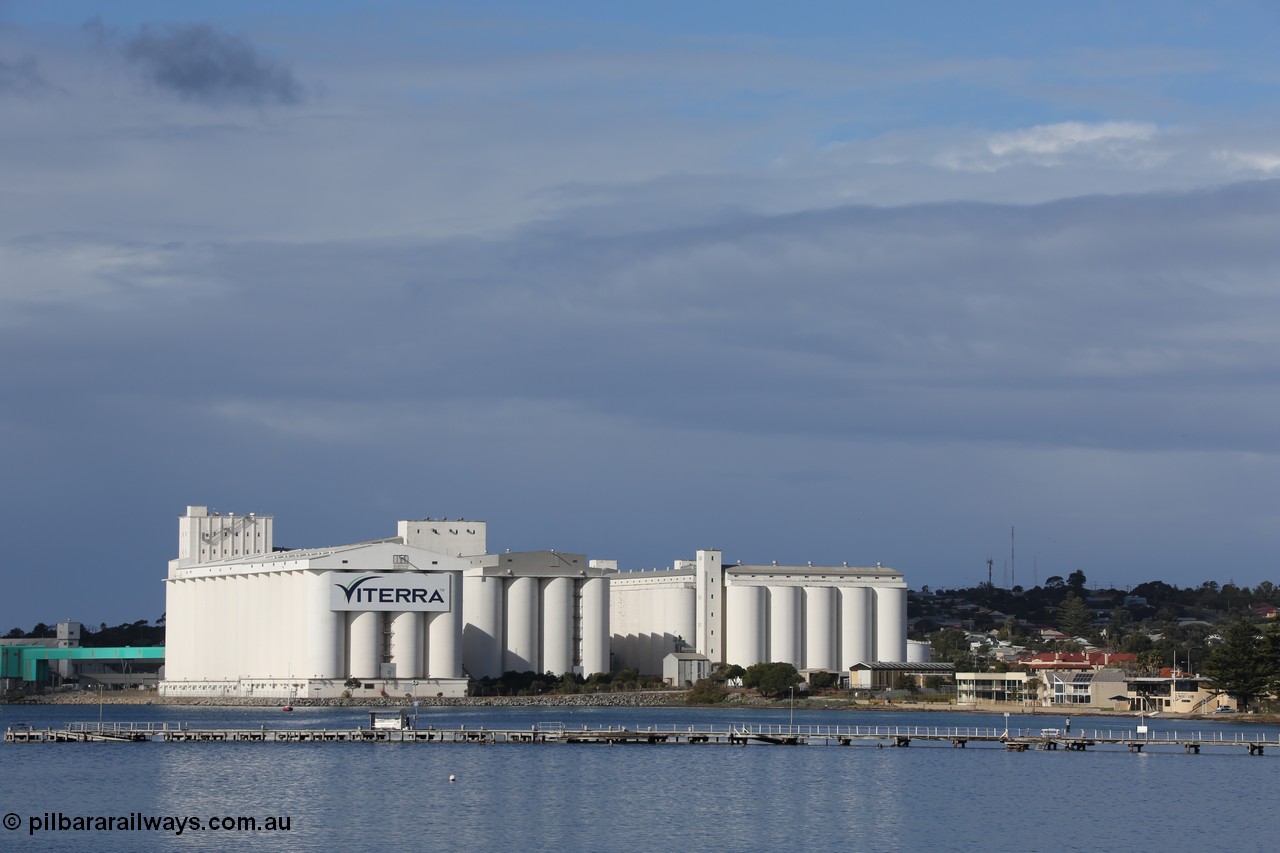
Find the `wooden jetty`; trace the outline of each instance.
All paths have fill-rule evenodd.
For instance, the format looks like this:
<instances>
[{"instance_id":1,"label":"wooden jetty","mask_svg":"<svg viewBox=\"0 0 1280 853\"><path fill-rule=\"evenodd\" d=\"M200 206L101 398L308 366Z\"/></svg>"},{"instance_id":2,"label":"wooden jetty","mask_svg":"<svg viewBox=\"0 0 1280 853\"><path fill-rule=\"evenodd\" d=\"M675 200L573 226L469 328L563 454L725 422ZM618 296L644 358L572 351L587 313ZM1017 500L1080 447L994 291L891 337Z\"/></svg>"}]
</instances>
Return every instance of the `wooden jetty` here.
<instances>
[{"instance_id":1,"label":"wooden jetty","mask_svg":"<svg viewBox=\"0 0 1280 853\"><path fill-rule=\"evenodd\" d=\"M792 725L745 724L724 726L568 727L555 721L520 729L432 726L426 728L371 726L367 728L283 728L219 729L196 728L184 723L71 723L60 729L11 725L4 733L4 743L353 743L530 744L797 746L810 745L908 747L915 743L948 744L953 748L966 748L971 744L1015 751L1054 750L1082 752L1095 747L1124 748L1135 754L1147 749L1178 748L1188 754L1199 754L1202 748L1245 750L1250 755L1264 755L1268 746L1280 753L1280 734L1261 732L1206 732L1197 730L1152 732L1118 729L1095 729L1066 734L1058 729L1012 729L969 727Z\"/></svg>"}]
</instances>

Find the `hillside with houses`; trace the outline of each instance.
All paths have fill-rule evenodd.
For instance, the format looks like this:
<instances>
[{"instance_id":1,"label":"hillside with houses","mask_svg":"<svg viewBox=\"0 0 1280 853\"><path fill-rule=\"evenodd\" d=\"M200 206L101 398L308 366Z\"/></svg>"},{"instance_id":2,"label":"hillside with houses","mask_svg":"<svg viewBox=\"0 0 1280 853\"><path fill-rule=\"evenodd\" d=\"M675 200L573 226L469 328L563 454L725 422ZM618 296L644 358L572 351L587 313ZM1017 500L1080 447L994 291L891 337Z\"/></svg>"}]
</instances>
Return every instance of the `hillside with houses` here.
<instances>
[{"instance_id":1,"label":"hillside with houses","mask_svg":"<svg viewBox=\"0 0 1280 853\"><path fill-rule=\"evenodd\" d=\"M933 661L954 664L956 697L959 704L1007 703L1073 706L1083 709L1192 713L1229 713L1257 706L1275 695L1280 684L1280 623L1277 619L1280 591L1268 581L1251 588L1208 581L1197 587L1180 588L1157 580L1126 589L1090 588L1082 571L1065 577L1049 577L1041 587L1008 589L987 585L963 589L923 589L910 593L908 608L910 638L929 643Z\"/></svg>"}]
</instances>

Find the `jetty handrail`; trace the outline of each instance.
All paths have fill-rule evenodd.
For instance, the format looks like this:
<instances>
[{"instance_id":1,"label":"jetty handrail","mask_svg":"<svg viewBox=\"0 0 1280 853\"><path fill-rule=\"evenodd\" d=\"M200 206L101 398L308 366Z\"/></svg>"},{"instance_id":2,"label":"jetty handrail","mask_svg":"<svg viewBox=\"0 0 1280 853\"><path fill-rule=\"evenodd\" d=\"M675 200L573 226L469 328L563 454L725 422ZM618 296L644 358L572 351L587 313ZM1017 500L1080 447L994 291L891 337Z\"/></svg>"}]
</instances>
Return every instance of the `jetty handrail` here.
<instances>
[{"instance_id":1,"label":"jetty handrail","mask_svg":"<svg viewBox=\"0 0 1280 853\"><path fill-rule=\"evenodd\" d=\"M864 726L763 723L744 723L730 726L730 733L740 733L758 735L794 735L812 737L880 737L884 738L907 737L951 738L999 738L1007 731L999 727L963 727L882 725ZM1009 730L1010 736L1029 736L1029 730ZM710 726L699 730L715 734L715 726Z\"/></svg>"},{"instance_id":2,"label":"jetty handrail","mask_svg":"<svg viewBox=\"0 0 1280 853\"><path fill-rule=\"evenodd\" d=\"M68 722L65 727L65 731L76 732L142 732L146 733L172 731L185 731L190 730L190 724L185 722L172 723L168 722Z\"/></svg>"}]
</instances>

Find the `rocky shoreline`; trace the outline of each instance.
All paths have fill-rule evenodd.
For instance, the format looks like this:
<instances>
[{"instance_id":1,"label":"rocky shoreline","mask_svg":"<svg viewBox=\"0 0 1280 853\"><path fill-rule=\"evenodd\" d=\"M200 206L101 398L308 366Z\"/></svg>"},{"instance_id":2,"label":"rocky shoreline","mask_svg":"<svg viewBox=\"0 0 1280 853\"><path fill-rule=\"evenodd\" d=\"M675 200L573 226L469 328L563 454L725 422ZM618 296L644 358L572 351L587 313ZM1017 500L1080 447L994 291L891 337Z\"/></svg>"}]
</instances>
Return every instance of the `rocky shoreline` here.
<instances>
[{"instance_id":1,"label":"rocky shoreline","mask_svg":"<svg viewBox=\"0 0 1280 853\"><path fill-rule=\"evenodd\" d=\"M421 707L549 707L668 708L689 707L685 691L669 690L525 696L424 697L419 700ZM19 705L153 705L177 707L282 707L287 702L279 698L202 697L198 698L160 697L153 691L115 691L101 695L87 690L29 696L8 700L0 704ZM951 703L858 702L840 697L815 697L795 700L794 709L807 711L900 712L981 712L999 714L1007 711L1018 716L1066 717L1060 708L1036 708L983 706L979 708L961 708ZM366 697L358 698L295 699L288 703L295 707L405 707L407 703L403 697ZM731 694L726 701L713 707L750 710L788 708L788 700L767 699L745 691ZM1220 719L1225 722L1258 723L1277 723L1276 716L1251 714L1223 718L1215 716L1202 717L1163 714L1147 719ZM1080 717L1136 717L1135 712L1126 712L1078 709L1070 715Z\"/></svg>"},{"instance_id":2,"label":"rocky shoreline","mask_svg":"<svg viewBox=\"0 0 1280 853\"><path fill-rule=\"evenodd\" d=\"M296 707L402 707L409 703L402 697L324 698L298 698L286 701L280 698L200 697L184 698L158 696L154 691L125 691L100 694L85 692L52 693L11 700L5 704L74 705L147 705L201 707L279 707L287 704ZM422 707L658 707L685 706L684 692L664 691L545 695L541 696L443 697L423 697L418 700Z\"/></svg>"}]
</instances>

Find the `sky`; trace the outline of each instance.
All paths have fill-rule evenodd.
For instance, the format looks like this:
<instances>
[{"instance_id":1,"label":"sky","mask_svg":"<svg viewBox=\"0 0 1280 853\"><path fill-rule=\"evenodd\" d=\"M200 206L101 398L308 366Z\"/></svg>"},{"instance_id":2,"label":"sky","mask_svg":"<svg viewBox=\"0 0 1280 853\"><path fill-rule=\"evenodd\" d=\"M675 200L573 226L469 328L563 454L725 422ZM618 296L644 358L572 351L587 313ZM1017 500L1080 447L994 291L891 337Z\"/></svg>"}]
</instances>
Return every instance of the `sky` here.
<instances>
[{"instance_id":1,"label":"sky","mask_svg":"<svg viewBox=\"0 0 1280 853\"><path fill-rule=\"evenodd\" d=\"M163 579L186 505L274 515L276 545L309 548L393 535L398 518L486 519L491 550L559 549L647 569L718 547L728 562L893 566L913 588L978 584L1031 585L1081 569L1091 584L1277 582L1280 468L1280 58L1280 7L1268 2L714 3L100 2L0 0L0 579L0 629L65 619L114 624L163 614Z\"/></svg>"}]
</instances>

